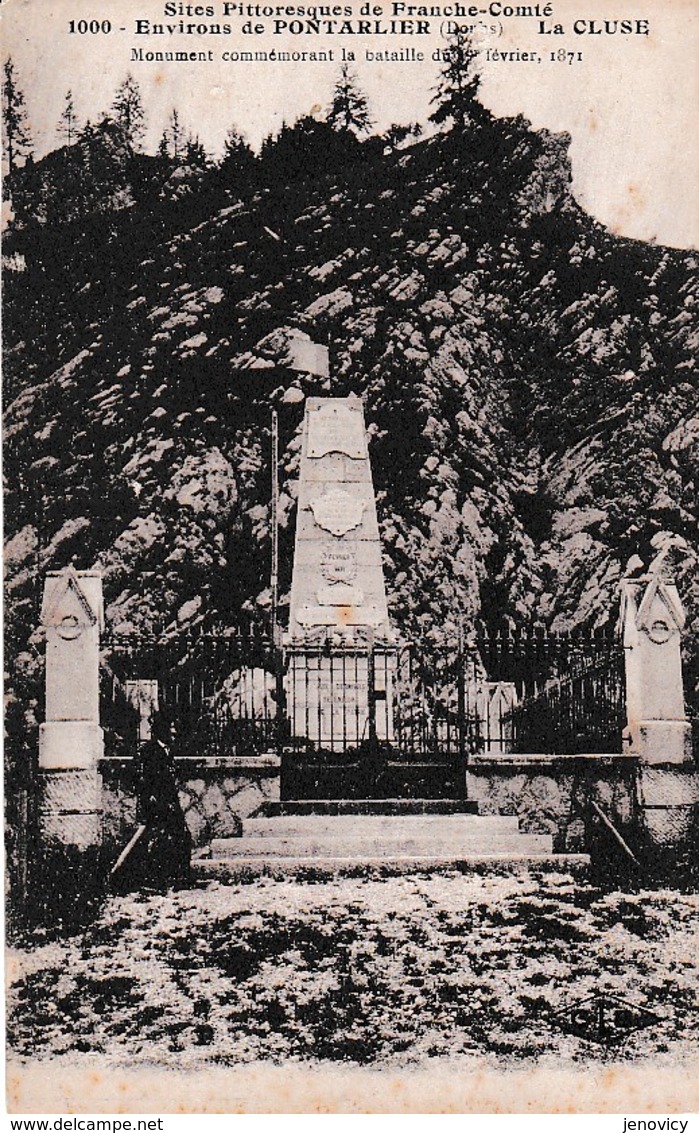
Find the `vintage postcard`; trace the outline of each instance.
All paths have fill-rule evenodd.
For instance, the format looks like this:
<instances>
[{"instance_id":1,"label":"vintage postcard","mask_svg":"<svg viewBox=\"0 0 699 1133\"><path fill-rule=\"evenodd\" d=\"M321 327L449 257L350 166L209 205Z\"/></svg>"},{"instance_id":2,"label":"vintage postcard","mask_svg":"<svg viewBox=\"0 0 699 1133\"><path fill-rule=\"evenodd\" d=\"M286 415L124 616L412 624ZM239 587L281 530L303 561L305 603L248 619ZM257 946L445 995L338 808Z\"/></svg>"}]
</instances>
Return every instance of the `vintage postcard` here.
<instances>
[{"instance_id":1,"label":"vintage postcard","mask_svg":"<svg viewBox=\"0 0 699 1133\"><path fill-rule=\"evenodd\" d=\"M21 1113L669 1113L667 1130L697 1108L698 601L696 512L699 181L697 0L601 0L287 3L180 0L5 0L0 6L3 78L3 291L7 1108Z\"/></svg>"}]
</instances>

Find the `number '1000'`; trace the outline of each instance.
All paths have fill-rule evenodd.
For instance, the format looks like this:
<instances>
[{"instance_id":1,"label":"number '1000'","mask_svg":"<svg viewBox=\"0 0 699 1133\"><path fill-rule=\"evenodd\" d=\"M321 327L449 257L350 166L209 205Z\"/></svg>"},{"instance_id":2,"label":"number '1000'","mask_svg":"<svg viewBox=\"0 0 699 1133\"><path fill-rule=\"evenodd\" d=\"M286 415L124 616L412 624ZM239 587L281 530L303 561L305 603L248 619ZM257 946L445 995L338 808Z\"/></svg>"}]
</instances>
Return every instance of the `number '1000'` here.
<instances>
[{"instance_id":1,"label":"number '1000'","mask_svg":"<svg viewBox=\"0 0 699 1133\"><path fill-rule=\"evenodd\" d=\"M69 23L69 32L72 34L76 33L81 34L106 34L110 33L112 28L111 21L107 20L89 20L71 20Z\"/></svg>"}]
</instances>

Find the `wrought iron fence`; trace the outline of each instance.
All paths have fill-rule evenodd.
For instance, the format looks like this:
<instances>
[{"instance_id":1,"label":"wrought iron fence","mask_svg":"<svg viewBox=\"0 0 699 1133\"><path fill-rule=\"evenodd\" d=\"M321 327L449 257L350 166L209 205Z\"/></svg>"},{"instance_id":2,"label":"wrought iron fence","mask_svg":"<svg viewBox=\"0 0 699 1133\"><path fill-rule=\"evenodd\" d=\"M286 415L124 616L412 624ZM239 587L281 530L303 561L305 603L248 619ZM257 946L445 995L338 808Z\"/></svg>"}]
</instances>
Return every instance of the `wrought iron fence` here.
<instances>
[{"instance_id":1,"label":"wrought iron fence","mask_svg":"<svg viewBox=\"0 0 699 1133\"><path fill-rule=\"evenodd\" d=\"M626 722L623 648L615 627L610 625L590 633L579 632L551 634L540 626L526 631L506 626L491 635L481 633L479 646L490 675L512 686L513 694L510 705L502 704L500 710L500 731L506 748L515 753L615 753L621 751L622 731Z\"/></svg>"},{"instance_id":2,"label":"wrought iron fence","mask_svg":"<svg viewBox=\"0 0 699 1133\"><path fill-rule=\"evenodd\" d=\"M592 634L551 634L538 628L526 632L506 626L491 634L482 629L470 643L415 642L401 647L281 650L265 630L251 625L222 630L190 632L167 638L112 638L104 641L103 708L108 747L114 754L136 746L137 715L125 689L127 680L157 680L159 707L176 727L175 753L208 755L231 754L249 755L272 751L349 753L374 742L391 749L391 759L435 761L466 757L475 752L619 752L624 718L623 650L612 628Z\"/></svg>"},{"instance_id":3,"label":"wrought iron fence","mask_svg":"<svg viewBox=\"0 0 699 1133\"><path fill-rule=\"evenodd\" d=\"M128 756L133 754L137 745L139 725L139 715L136 707L128 695L125 683L119 678L110 664L105 661L100 666L100 723L104 731L105 753L110 756Z\"/></svg>"},{"instance_id":4,"label":"wrought iron fence","mask_svg":"<svg viewBox=\"0 0 699 1133\"><path fill-rule=\"evenodd\" d=\"M478 660L476 654L450 648L350 649L277 650L268 634L245 627L222 633L190 633L170 640L153 638L105 639L102 672L102 708L108 753L121 755L128 746L135 750L139 717L128 691L129 681L157 681L158 707L176 728L175 752L203 754L258 754L269 750L350 752L375 740L393 748L396 758L464 756L478 747L478 722L476 708Z\"/></svg>"},{"instance_id":5,"label":"wrought iron fence","mask_svg":"<svg viewBox=\"0 0 699 1133\"><path fill-rule=\"evenodd\" d=\"M396 760L417 758L438 760L475 751L478 745L477 689L478 661L476 654L452 647L419 647L414 644L393 648L288 650L285 661L285 697L289 726L284 746L290 749L343 752L378 743L389 749Z\"/></svg>"},{"instance_id":6,"label":"wrought iron fence","mask_svg":"<svg viewBox=\"0 0 699 1133\"><path fill-rule=\"evenodd\" d=\"M510 715L513 752L575 753L616 753L621 751L622 730L625 724L624 669L623 657L615 654L572 672L564 678L554 678L536 695L526 698L512 709Z\"/></svg>"},{"instance_id":7,"label":"wrought iron fence","mask_svg":"<svg viewBox=\"0 0 699 1133\"><path fill-rule=\"evenodd\" d=\"M271 639L252 625L222 631L190 632L168 638L131 637L127 640L114 637L104 641L104 664L125 690L127 681L157 681L157 707L174 729L174 753L207 755L230 754L257 754L274 748L278 743L283 717L279 707L279 680L276 672L277 658ZM135 751L137 726L131 718L132 747Z\"/></svg>"},{"instance_id":8,"label":"wrought iron fence","mask_svg":"<svg viewBox=\"0 0 699 1133\"><path fill-rule=\"evenodd\" d=\"M479 659L475 651L461 645L423 646L407 646L400 650L397 659L397 695L394 713L396 745L402 758L408 758L414 750L436 758L459 756L465 759L481 746L481 724L478 711L479 688L482 677Z\"/></svg>"}]
</instances>

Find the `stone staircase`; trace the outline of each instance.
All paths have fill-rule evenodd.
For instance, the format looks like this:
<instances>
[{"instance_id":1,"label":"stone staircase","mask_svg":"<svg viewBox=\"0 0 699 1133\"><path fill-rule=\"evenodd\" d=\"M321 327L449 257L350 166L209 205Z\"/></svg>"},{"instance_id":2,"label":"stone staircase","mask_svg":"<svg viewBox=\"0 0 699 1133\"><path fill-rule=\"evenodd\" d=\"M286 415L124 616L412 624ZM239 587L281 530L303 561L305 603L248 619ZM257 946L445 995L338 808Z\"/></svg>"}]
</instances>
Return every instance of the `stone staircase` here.
<instances>
[{"instance_id":1,"label":"stone staircase","mask_svg":"<svg viewBox=\"0 0 699 1133\"><path fill-rule=\"evenodd\" d=\"M193 864L198 875L228 880L251 872L282 874L308 869L332 872L354 871L362 867L401 872L466 865L472 868L544 866L551 868L585 868L590 860L584 855L553 855L551 836L521 832L517 816L483 816L448 808L443 800L402 800L403 809L390 806L398 800L383 800L383 813L370 812L366 805L379 806L377 800L353 800L351 813L333 813L332 801L321 807L316 801L313 813L303 813L303 804L283 804L285 812L270 817L247 819L240 838L216 839ZM335 802L334 807L351 805Z\"/></svg>"},{"instance_id":2,"label":"stone staircase","mask_svg":"<svg viewBox=\"0 0 699 1133\"><path fill-rule=\"evenodd\" d=\"M316 799L285 800L275 803L267 803L263 817L270 817L300 815L414 815L426 814L433 815L468 814L474 815L478 814L478 805L476 801L459 798L399 798L337 799L338 798Z\"/></svg>"}]
</instances>

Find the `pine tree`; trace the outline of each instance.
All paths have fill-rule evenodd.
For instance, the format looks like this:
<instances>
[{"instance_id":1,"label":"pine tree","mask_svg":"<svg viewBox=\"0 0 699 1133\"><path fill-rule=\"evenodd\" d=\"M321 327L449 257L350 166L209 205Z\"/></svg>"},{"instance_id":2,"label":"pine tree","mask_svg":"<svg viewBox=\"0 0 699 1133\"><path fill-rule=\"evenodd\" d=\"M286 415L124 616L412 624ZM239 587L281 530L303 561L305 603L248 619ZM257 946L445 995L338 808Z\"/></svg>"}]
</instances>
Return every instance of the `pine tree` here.
<instances>
[{"instance_id":1,"label":"pine tree","mask_svg":"<svg viewBox=\"0 0 699 1133\"><path fill-rule=\"evenodd\" d=\"M227 131L224 143L224 147L223 162L235 161L242 152L251 152L243 134L238 130L236 126L231 126Z\"/></svg>"},{"instance_id":2,"label":"pine tree","mask_svg":"<svg viewBox=\"0 0 699 1133\"><path fill-rule=\"evenodd\" d=\"M419 139L423 132L423 128L420 123L417 122L404 125L393 123L386 132L383 137L386 144L390 149L395 150L399 149L401 145L411 138Z\"/></svg>"},{"instance_id":3,"label":"pine tree","mask_svg":"<svg viewBox=\"0 0 699 1133\"><path fill-rule=\"evenodd\" d=\"M356 79L350 72L348 64L344 63L341 68L340 73L335 86L332 103L327 116L327 122L338 130L353 131L357 134L368 133L373 123L369 110L368 99L356 86Z\"/></svg>"},{"instance_id":4,"label":"pine tree","mask_svg":"<svg viewBox=\"0 0 699 1133\"><path fill-rule=\"evenodd\" d=\"M224 144L224 152L219 166L219 170L224 184L233 187L238 187L247 184L254 175L254 171L257 163L255 156L244 136L235 126L231 126L227 132Z\"/></svg>"},{"instance_id":5,"label":"pine tree","mask_svg":"<svg viewBox=\"0 0 699 1133\"><path fill-rule=\"evenodd\" d=\"M16 82L14 64L9 56L4 65L3 98L3 128L9 175L14 172L20 159L29 157L32 152L32 142L26 115L24 97Z\"/></svg>"},{"instance_id":6,"label":"pine tree","mask_svg":"<svg viewBox=\"0 0 699 1133\"><path fill-rule=\"evenodd\" d=\"M113 118L122 129L128 145L131 150L136 148L145 131L145 118L139 85L129 72L117 91L110 112Z\"/></svg>"},{"instance_id":7,"label":"pine tree","mask_svg":"<svg viewBox=\"0 0 699 1133\"><path fill-rule=\"evenodd\" d=\"M192 168L205 169L209 166L209 159L205 149L201 143L198 135L193 135L190 133L187 138L186 142L184 155L186 164Z\"/></svg>"},{"instance_id":8,"label":"pine tree","mask_svg":"<svg viewBox=\"0 0 699 1133\"><path fill-rule=\"evenodd\" d=\"M66 137L69 146L77 136L79 128L72 95L72 90L68 90L65 97L65 105L57 127L58 132Z\"/></svg>"},{"instance_id":9,"label":"pine tree","mask_svg":"<svg viewBox=\"0 0 699 1133\"><path fill-rule=\"evenodd\" d=\"M168 123L163 133L158 152L163 156L167 155L176 162L180 160L183 155L185 147L185 139L183 130L180 121L177 109L172 109Z\"/></svg>"},{"instance_id":10,"label":"pine tree","mask_svg":"<svg viewBox=\"0 0 699 1133\"><path fill-rule=\"evenodd\" d=\"M472 48L470 36L465 32L459 31L450 37L448 47L443 52L448 56L444 66L431 103L436 103L436 109L430 116L430 121L440 124L451 119L456 129L460 129L483 118L486 112L477 97L481 81L481 75L476 69L475 61L478 53Z\"/></svg>"}]
</instances>

